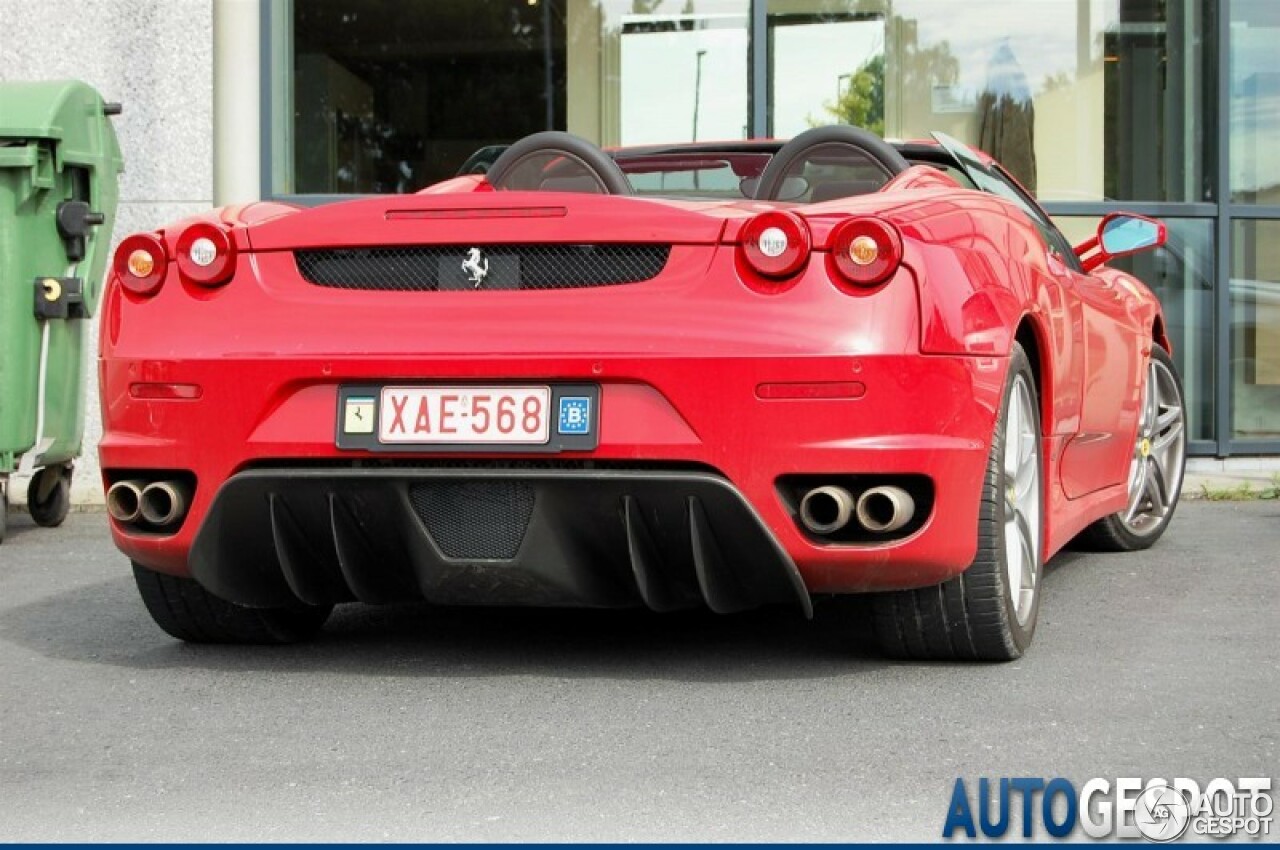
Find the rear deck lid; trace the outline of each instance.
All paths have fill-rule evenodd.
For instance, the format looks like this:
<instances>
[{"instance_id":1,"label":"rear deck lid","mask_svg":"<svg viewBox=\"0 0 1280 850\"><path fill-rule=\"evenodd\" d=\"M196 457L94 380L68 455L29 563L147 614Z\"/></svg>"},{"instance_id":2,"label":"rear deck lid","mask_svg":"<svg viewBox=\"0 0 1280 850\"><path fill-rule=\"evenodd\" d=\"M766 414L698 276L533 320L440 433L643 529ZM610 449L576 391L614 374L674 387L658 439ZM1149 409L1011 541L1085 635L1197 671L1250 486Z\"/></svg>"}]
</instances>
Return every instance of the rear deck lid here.
<instances>
[{"instance_id":1,"label":"rear deck lid","mask_svg":"<svg viewBox=\"0 0 1280 850\"><path fill-rule=\"evenodd\" d=\"M248 226L246 234L253 251L279 251L311 248L531 244L654 244L711 245L719 242L725 219L708 209L702 212L693 205L638 198L549 192L478 192L434 195L381 196L324 205Z\"/></svg>"}]
</instances>

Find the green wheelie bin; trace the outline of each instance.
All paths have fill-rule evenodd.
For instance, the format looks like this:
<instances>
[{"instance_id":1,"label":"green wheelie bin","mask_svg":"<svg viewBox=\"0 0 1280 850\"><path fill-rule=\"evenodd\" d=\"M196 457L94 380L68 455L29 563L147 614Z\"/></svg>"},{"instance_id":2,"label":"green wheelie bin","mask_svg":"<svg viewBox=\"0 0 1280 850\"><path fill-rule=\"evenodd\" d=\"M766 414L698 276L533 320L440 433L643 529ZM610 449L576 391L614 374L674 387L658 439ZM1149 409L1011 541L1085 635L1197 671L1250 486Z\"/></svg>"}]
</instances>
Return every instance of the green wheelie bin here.
<instances>
[{"instance_id":1,"label":"green wheelie bin","mask_svg":"<svg viewBox=\"0 0 1280 850\"><path fill-rule=\"evenodd\" d=\"M57 526L69 510L71 466L80 453L84 429L85 369L89 359L89 323L96 312L109 251L123 161L110 117L119 112L119 105L106 103L92 87L78 81L0 82L0 541L4 536L10 476L15 472L32 473L27 495L30 514L39 525Z\"/></svg>"}]
</instances>

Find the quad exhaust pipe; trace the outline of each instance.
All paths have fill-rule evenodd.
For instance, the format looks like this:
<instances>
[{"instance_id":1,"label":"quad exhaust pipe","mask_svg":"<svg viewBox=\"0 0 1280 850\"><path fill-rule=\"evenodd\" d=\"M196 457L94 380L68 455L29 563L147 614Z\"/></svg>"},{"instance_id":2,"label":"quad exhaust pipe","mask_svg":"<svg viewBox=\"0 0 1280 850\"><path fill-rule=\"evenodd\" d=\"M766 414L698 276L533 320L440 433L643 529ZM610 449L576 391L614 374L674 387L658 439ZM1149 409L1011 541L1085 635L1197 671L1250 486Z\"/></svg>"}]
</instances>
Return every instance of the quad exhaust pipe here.
<instances>
[{"instance_id":1,"label":"quad exhaust pipe","mask_svg":"<svg viewBox=\"0 0 1280 850\"><path fill-rule=\"evenodd\" d=\"M161 528L168 527L180 521L185 515L189 506L190 492L186 485L177 481L159 481L148 485L142 490L140 504L140 515L148 524Z\"/></svg>"},{"instance_id":2,"label":"quad exhaust pipe","mask_svg":"<svg viewBox=\"0 0 1280 850\"><path fill-rule=\"evenodd\" d=\"M132 523L137 521L140 516L143 490L144 486L143 482L135 480L126 480L115 483L108 489L106 497L106 505L109 515L119 523Z\"/></svg>"},{"instance_id":3,"label":"quad exhaust pipe","mask_svg":"<svg viewBox=\"0 0 1280 850\"><path fill-rule=\"evenodd\" d=\"M861 494L856 505L856 514L858 522L869 531L880 534L890 533L904 527L912 518L915 511L914 498L903 488L891 485L885 485L868 489Z\"/></svg>"},{"instance_id":4,"label":"quad exhaust pipe","mask_svg":"<svg viewBox=\"0 0 1280 850\"><path fill-rule=\"evenodd\" d=\"M800 520L805 529L816 535L828 535L843 529L854 518L864 530L877 534L887 534L899 530L910 522L915 512L915 501L905 489L890 484L869 488L856 498L846 488L835 485L826 485L809 490L802 498L799 509Z\"/></svg>"},{"instance_id":5,"label":"quad exhaust pipe","mask_svg":"<svg viewBox=\"0 0 1280 850\"><path fill-rule=\"evenodd\" d=\"M150 483L134 479L118 481L107 490L106 505L109 515L120 524L135 524L141 522L159 528L165 528L180 522L188 510L190 499L190 488L180 481L162 481Z\"/></svg>"},{"instance_id":6,"label":"quad exhaust pipe","mask_svg":"<svg viewBox=\"0 0 1280 850\"><path fill-rule=\"evenodd\" d=\"M805 528L815 534L823 535L835 532L847 525L853 514L855 502L851 493L843 487L831 485L814 488L806 493L800 502L800 518Z\"/></svg>"}]
</instances>

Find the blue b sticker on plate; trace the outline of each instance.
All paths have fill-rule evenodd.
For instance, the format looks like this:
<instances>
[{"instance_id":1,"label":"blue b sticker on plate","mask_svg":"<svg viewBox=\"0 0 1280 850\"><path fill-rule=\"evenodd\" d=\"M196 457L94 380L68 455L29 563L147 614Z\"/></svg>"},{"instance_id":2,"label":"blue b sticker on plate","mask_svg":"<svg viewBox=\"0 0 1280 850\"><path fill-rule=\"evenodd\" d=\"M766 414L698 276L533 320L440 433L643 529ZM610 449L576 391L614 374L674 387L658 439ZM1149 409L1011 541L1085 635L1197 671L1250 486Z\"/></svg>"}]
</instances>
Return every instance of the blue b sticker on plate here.
<instances>
[{"instance_id":1,"label":"blue b sticker on plate","mask_svg":"<svg viewBox=\"0 0 1280 850\"><path fill-rule=\"evenodd\" d=\"M559 434L588 434L590 429L590 398L565 396L559 399L558 425L557 430Z\"/></svg>"}]
</instances>

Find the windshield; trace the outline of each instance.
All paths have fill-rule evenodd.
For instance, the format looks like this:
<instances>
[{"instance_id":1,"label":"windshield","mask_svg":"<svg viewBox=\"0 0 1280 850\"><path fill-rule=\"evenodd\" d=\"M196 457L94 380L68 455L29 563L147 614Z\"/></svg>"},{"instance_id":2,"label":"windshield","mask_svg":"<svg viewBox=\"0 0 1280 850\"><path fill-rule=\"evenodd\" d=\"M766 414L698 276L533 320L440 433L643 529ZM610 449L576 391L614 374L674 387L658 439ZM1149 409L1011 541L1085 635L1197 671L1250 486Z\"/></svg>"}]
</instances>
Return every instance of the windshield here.
<instances>
[{"instance_id":1,"label":"windshield","mask_svg":"<svg viewBox=\"0 0 1280 850\"><path fill-rule=\"evenodd\" d=\"M931 134L936 141L954 157L965 174L975 187L982 191L999 196L1014 203L1021 208L1038 224L1050 225L1048 217L1038 205L1009 181L1005 179L978 158L967 145L943 133L935 132Z\"/></svg>"},{"instance_id":2,"label":"windshield","mask_svg":"<svg viewBox=\"0 0 1280 850\"><path fill-rule=\"evenodd\" d=\"M933 132L933 136L938 143L953 156L965 174L977 189L1000 197L1013 203L1025 212L1040 232L1049 250L1065 263L1077 271L1083 270L1070 244L1039 205L1010 178L999 169L982 162L967 145L940 132Z\"/></svg>"}]
</instances>

